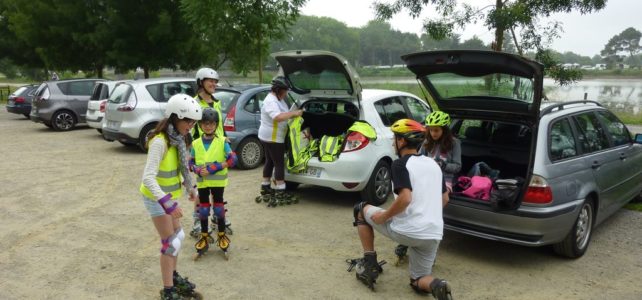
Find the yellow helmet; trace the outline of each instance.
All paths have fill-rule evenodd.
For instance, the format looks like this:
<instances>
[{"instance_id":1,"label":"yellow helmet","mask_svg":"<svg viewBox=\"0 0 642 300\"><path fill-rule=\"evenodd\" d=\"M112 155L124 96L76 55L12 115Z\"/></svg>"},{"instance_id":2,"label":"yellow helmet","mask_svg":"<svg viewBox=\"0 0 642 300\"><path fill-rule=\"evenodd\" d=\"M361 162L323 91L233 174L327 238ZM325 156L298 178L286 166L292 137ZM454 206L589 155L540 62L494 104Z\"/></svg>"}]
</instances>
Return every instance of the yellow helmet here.
<instances>
[{"instance_id":1,"label":"yellow helmet","mask_svg":"<svg viewBox=\"0 0 642 300\"><path fill-rule=\"evenodd\" d=\"M424 140L425 136L426 130L423 125L416 121L409 119L400 119L392 124L391 129L395 135L400 136L406 139L411 142L420 142Z\"/></svg>"},{"instance_id":2,"label":"yellow helmet","mask_svg":"<svg viewBox=\"0 0 642 300\"><path fill-rule=\"evenodd\" d=\"M447 113L440 111L434 111L428 115L425 120L426 127L427 126L446 126L450 125L450 117Z\"/></svg>"}]
</instances>

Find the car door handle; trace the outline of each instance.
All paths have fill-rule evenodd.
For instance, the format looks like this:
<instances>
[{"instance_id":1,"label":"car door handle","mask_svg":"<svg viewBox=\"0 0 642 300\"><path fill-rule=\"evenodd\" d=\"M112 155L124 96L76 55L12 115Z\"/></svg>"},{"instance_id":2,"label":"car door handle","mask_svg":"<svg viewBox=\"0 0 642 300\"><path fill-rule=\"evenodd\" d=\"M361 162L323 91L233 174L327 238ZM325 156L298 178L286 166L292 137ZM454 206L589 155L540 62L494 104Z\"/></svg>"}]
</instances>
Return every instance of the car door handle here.
<instances>
[{"instance_id":1,"label":"car door handle","mask_svg":"<svg viewBox=\"0 0 642 300\"><path fill-rule=\"evenodd\" d=\"M598 162L600 161L593 161L592 165L590 166L594 169L596 169L600 167L602 165Z\"/></svg>"}]
</instances>

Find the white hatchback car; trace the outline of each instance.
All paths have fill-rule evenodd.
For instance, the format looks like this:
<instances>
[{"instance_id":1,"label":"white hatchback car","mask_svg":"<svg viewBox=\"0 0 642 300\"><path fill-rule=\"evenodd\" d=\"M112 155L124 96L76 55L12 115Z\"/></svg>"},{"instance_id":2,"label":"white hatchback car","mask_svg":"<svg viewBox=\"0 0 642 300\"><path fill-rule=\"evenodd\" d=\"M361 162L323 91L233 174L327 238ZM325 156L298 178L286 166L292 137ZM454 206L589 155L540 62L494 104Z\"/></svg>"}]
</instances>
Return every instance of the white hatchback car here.
<instances>
[{"instance_id":1,"label":"white hatchback car","mask_svg":"<svg viewBox=\"0 0 642 300\"><path fill-rule=\"evenodd\" d=\"M391 192L391 163L397 156L392 145L393 135L389 127L396 121L403 118L409 118L422 122L431 111L426 102L409 93L386 90L362 90L358 75L352 69L345 58L333 53L324 51L287 51L273 54L274 58L278 61L286 78L290 81L293 91L303 96L298 102L303 111L303 128L308 127L313 138L319 138L325 135L335 136L340 135L345 136L341 151L335 161L323 162L316 156L310 159L304 172L296 174L286 172L285 177L288 188L294 188L300 184L309 184L331 188L338 191L360 192L362 199L376 205L384 203ZM347 129L357 120L366 120L377 132L377 139L372 142L356 131L346 135Z\"/></svg>"},{"instance_id":2,"label":"white hatchback car","mask_svg":"<svg viewBox=\"0 0 642 300\"><path fill-rule=\"evenodd\" d=\"M94 86L91 96L88 103L86 116L86 120L89 127L97 129L98 131L102 133L102 124L104 119L106 106L106 102L116 86L116 85L126 81L106 81L102 82L97 82Z\"/></svg>"},{"instance_id":3,"label":"white hatchback car","mask_svg":"<svg viewBox=\"0 0 642 300\"><path fill-rule=\"evenodd\" d=\"M155 78L127 82L117 85L107 102L105 117L102 129L104 138L109 141L117 140L125 145L137 145L145 152L145 144L147 135L163 117L164 108L169 98L173 95L180 93L194 95L196 90L196 81L192 78Z\"/></svg>"}]
</instances>

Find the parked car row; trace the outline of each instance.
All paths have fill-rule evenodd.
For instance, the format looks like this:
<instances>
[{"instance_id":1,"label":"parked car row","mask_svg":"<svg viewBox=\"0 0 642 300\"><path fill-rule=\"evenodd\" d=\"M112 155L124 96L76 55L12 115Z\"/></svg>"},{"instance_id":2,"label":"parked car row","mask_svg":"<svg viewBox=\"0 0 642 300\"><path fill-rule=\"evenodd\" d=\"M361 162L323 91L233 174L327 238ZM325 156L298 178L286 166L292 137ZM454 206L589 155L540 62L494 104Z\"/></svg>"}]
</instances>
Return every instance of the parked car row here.
<instances>
[{"instance_id":1,"label":"parked car row","mask_svg":"<svg viewBox=\"0 0 642 300\"><path fill-rule=\"evenodd\" d=\"M632 136L625 125L608 109L593 101L574 101L562 103L542 103L544 71L541 64L516 55L495 52L455 50L422 52L403 56L406 65L419 79L434 101L436 108L412 94L398 91L362 89L359 77L344 57L327 51L286 51L272 54L281 66L281 72L291 84L292 93L288 101L303 109L303 128L308 128L313 140L325 135L345 137L335 160L323 161L317 157L310 158L304 171L285 175L287 187L293 189L303 183L358 193L362 199L378 205L384 203L391 192L391 163L397 157L392 146L393 135L389 128L397 119L408 118L422 122L433 109L447 112L452 118L451 131L461 142L462 176L478 163L484 162L499 172L499 178L524 183L516 187L512 206L500 210L489 201L454 193L444 211L445 229L488 239L528 246L554 245L555 252L573 258L582 256L588 248L593 228L627 203L642 194L642 134ZM78 123L87 122L93 127L101 130L105 139L144 148L147 135L162 118L167 99L176 93L195 94L196 80L184 78L157 78L133 81L112 82L96 79L45 82L38 87L30 114L31 119L58 130L70 130ZM234 150L238 153L240 168L257 168L265 156L257 136L262 102L271 89L267 84L217 88L214 97L222 101L223 125ZM377 139L369 139L358 132L348 132L348 128L357 120L366 121L375 129Z\"/></svg>"}]
</instances>

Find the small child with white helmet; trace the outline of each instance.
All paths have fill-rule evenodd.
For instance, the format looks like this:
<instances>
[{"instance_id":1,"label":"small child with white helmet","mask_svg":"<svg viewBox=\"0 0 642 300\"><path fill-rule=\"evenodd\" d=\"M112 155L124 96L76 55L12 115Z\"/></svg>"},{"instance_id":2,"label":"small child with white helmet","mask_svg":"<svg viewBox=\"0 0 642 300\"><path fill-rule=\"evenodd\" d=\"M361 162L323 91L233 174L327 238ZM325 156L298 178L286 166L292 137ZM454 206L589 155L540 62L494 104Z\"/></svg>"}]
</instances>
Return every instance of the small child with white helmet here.
<instances>
[{"instance_id":1,"label":"small child with white helmet","mask_svg":"<svg viewBox=\"0 0 642 300\"><path fill-rule=\"evenodd\" d=\"M185 235L179 220L182 216L182 211L177 202L182 195L181 180L191 202L199 198L194 181L189 169L187 148L189 141L189 134L196 121L201 119L202 110L199 104L190 96L183 94L176 94L168 100L165 112L165 118L161 120L153 131L149 135L147 159L143 174L142 183L139 189L143 196L143 201L150 215L161 240L161 252L160 265L164 289L160 291L161 299L178 299L185 297L201 298L200 294L195 291L195 285L179 275L176 271L177 258Z\"/></svg>"}]
</instances>

